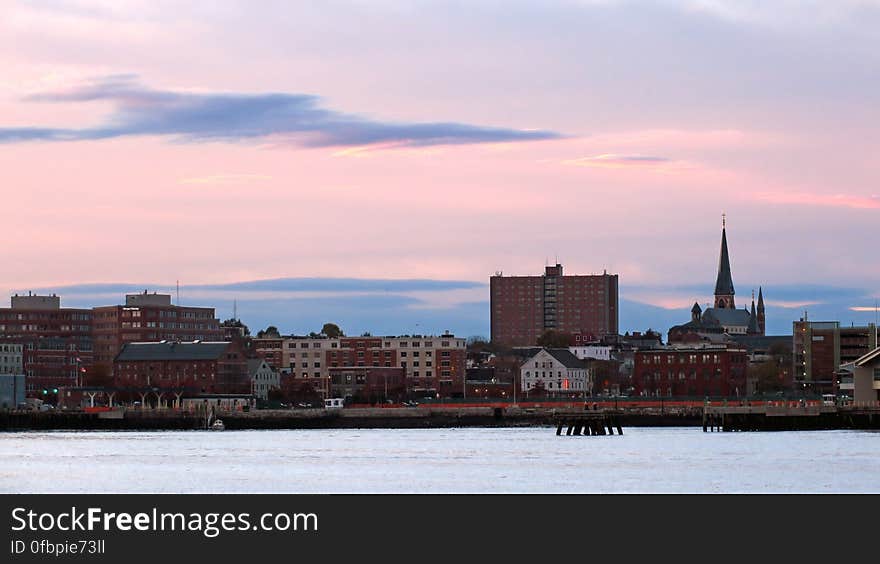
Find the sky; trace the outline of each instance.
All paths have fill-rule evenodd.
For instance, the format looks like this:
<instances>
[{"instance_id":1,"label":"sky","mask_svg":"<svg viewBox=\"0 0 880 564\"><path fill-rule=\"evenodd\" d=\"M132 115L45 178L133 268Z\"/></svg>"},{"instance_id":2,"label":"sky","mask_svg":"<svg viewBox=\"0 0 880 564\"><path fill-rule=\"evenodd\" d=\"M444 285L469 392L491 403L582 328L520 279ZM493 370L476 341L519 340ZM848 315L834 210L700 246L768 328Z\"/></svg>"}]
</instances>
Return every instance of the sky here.
<instances>
[{"instance_id":1,"label":"sky","mask_svg":"<svg viewBox=\"0 0 880 564\"><path fill-rule=\"evenodd\" d=\"M621 277L621 330L664 329L689 319L691 304L712 301L722 214L726 214L734 282L739 305L762 286L771 333L784 334L800 316L860 323L874 320L880 292L880 262L874 259L880 204L880 0L792 1L653 0L409 2L370 1L181 3L158 0L0 0L0 187L4 211L1 289L58 291L66 305L118 303L125 286L170 292L179 280L187 300L216 307L221 318L236 313L253 327L273 324L291 333L318 330L325 321L343 320L349 332L400 333L449 329L461 334L488 334L488 278L492 273L541 274L546 263L562 262L568 274L615 273Z\"/></svg>"}]
</instances>

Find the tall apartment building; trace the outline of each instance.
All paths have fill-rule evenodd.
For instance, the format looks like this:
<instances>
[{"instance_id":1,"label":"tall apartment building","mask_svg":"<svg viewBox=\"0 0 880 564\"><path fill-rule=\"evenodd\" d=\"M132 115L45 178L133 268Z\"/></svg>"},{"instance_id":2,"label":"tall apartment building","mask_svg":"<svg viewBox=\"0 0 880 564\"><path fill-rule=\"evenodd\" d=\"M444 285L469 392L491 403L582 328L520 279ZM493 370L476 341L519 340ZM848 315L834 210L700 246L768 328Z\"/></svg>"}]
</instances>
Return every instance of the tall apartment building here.
<instances>
[{"instance_id":1,"label":"tall apartment building","mask_svg":"<svg viewBox=\"0 0 880 564\"><path fill-rule=\"evenodd\" d=\"M0 308L0 344L21 344L22 368L26 378L28 395L35 395L38 390L76 385L81 368L92 364L93 346L91 333L92 311L88 309L62 308L59 295L35 295L30 293L26 295L12 295L10 308Z\"/></svg>"},{"instance_id":2,"label":"tall apartment building","mask_svg":"<svg viewBox=\"0 0 880 564\"><path fill-rule=\"evenodd\" d=\"M222 341L225 335L213 308L180 306L172 304L170 295L166 294L149 293L145 292L141 294L132 294L126 295L125 305L120 305L97 307L93 309L94 362L111 365L124 344L135 342L178 341Z\"/></svg>"},{"instance_id":3,"label":"tall apartment building","mask_svg":"<svg viewBox=\"0 0 880 564\"><path fill-rule=\"evenodd\" d=\"M316 389L328 394L331 368L361 367L404 368L407 392L413 394L425 394L452 397L464 393L466 361L466 339L449 334L437 336L368 336L335 338L290 336L283 339L281 359L288 364L284 369L295 380L309 383ZM268 342L256 351L274 359L278 358L278 352L273 343Z\"/></svg>"},{"instance_id":4,"label":"tall apartment building","mask_svg":"<svg viewBox=\"0 0 880 564\"><path fill-rule=\"evenodd\" d=\"M853 362L878 347L878 335L877 326L872 323L865 326L841 326L838 321L809 321L803 318L793 323L793 365L792 370L795 386L807 391L819 393L835 393L836 374L842 364Z\"/></svg>"},{"instance_id":5,"label":"tall apartment building","mask_svg":"<svg viewBox=\"0 0 880 564\"><path fill-rule=\"evenodd\" d=\"M498 273L490 278L491 340L496 343L508 346L534 346L542 335L549 330L576 335L591 341L605 335L618 333L618 276L605 273L601 275L564 275L561 263L546 267L543 276L508 276Z\"/></svg>"}]
</instances>

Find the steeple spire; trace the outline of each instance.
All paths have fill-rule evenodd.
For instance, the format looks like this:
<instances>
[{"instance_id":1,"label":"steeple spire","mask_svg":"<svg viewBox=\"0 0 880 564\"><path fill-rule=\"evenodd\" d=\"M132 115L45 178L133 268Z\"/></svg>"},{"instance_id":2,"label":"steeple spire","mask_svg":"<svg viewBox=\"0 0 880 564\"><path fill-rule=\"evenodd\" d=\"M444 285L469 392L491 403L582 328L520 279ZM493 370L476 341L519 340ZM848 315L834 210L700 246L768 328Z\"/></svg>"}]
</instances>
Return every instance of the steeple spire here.
<instances>
[{"instance_id":1,"label":"steeple spire","mask_svg":"<svg viewBox=\"0 0 880 564\"><path fill-rule=\"evenodd\" d=\"M722 237L720 254L718 271L715 289L715 307L725 309L734 309L734 289L731 272L726 234L726 214L722 214Z\"/></svg>"},{"instance_id":2,"label":"steeple spire","mask_svg":"<svg viewBox=\"0 0 880 564\"><path fill-rule=\"evenodd\" d=\"M752 291L751 311L750 312L749 321L747 331L748 334L753 335L759 334L759 329L757 321L757 316L754 295L754 291Z\"/></svg>"},{"instance_id":3,"label":"steeple spire","mask_svg":"<svg viewBox=\"0 0 880 564\"><path fill-rule=\"evenodd\" d=\"M758 300L757 305L757 322L758 326L759 334L765 335L766 328L765 309L763 297L762 292L762 288L759 286Z\"/></svg>"}]
</instances>

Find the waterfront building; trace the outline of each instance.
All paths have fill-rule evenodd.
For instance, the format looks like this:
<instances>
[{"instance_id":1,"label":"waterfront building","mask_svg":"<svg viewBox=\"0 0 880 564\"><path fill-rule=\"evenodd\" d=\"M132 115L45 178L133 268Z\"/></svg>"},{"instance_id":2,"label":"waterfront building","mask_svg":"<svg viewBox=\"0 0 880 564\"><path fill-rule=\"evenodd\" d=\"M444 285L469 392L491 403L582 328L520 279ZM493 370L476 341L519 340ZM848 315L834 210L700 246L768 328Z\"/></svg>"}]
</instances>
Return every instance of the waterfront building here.
<instances>
[{"instance_id":1,"label":"waterfront building","mask_svg":"<svg viewBox=\"0 0 880 564\"><path fill-rule=\"evenodd\" d=\"M793 322L792 349L794 385L804 391L821 394L835 393L837 379L836 375L842 365L854 362L878 347L878 327L872 323L862 326L841 326L840 321L808 321L805 317Z\"/></svg>"},{"instance_id":2,"label":"waterfront building","mask_svg":"<svg viewBox=\"0 0 880 564\"><path fill-rule=\"evenodd\" d=\"M696 301L691 309L691 321L672 327L668 333L668 342L673 343L677 342L681 343L702 341L723 342L727 336L756 335L764 335L766 326L765 308L762 287L758 288L757 305L753 291L752 295L751 308L736 309L734 289L726 232L726 221L723 219L720 255L714 294L714 306L703 309Z\"/></svg>"},{"instance_id":3,"label":"waterfront building","mask_svg":"<svg viewBox=\"0 0 880 564\"><path fill-rule=\"evenodd\" d=\"M126 343L169 341L221 341L224 337L224 332L215 316L215 308L183 306L172 304L171 295L165 294L149 293L145 290L142 294L129 294L125 296L125 305L102 306L93 309L93 317L94 363L111 364Z\"/></svg>"},{"instance_id":4,"label":"waterfront building","mask_svg":"<svg viewBox=\"0 0 880 564\"><path fill-rule=\"evenodd\" d=\"M247 361L247 368L248 378L251 384L251 392L255 397L263 400L267 400L271 390L275 390L280 388L280 379L279 374L264 358L249 358Z\"/></svg>"},{"instance_id":5,"label":"waterfront building","mask_svg":"<svg viewBox=\"0 0 880 564\"><path fill-rule=\"evenodd\" d=\"M240 341L191 342L161 341L125 343L113 363L114 386L118 388L139 389L150 389L157 388L166 392L189 396L195 393L228 394L249 393L251 389L249 381L247 359Z\"/></svg>"},{"instance_id":6,"label":"waterfront building","mask_svg":"<svg viewBox=\"0 0 880 564\"><path fill-rule=\"evenodd\" d=\"M545 267L544 276L506 276L499 272L490 278L490 307L491 339L493 343L508 346L535 346L542 335L548 331L573 335L576 342L591 341L609 334L618 334L618 276L605 273L598 275L564 275L562 264Z\"/></svg>"},{"instance_id":7,"label":"waterfront building","mask_svg":"<svg viewBox=\"0 0 880 564\"><path fill-rule=\"evenodd\" d=\"M704 344L635 351L632 380L633 396L688 396L692 397L715 396L744 396L748 394L747 381L748 354L746 350L722 345Z\"/></svg>"},{"instance_id":8,"label":"waterfront building","mask_svg":"<svg viewBox=\"0 0 880 564\"><path fill-rule=\"evenodd\" d=\"M877 347L854 361L846 363L842 366L839 375L839 390L844 394L849 394L853 401L862 404L868 402L873 403L880 400L880 347Z\"/></svg>"},{"instance_id":9,"label":"waterfront building","mask_svg":"<svg viewBox=\"0 0 880 564\"><path fill-rule=\"evenodd\" d=\"M42 389L50 390L69 385L76 385L81 379L82 370L92 364L93 344L91 333L92 313L90 309L62 308L60 297L56 295L37 295L29 292L28 295L12 295L10 308L0 308L0 344L17 345L21 347L22 370L26 377L27 395L43 397Z\"/></svg>"},{"instance_id":10,"label":"waterfront building","mask_svg":"<svg viewBox=\"0 0 880 564\"><path fill-rule=\"evenodd\" d=\"M531 395L568 396L584 397L591 394L592 386L591 375L585 362L579 359L567 349L552 348L548 349L542 348L520 365L520 371L521 389L527 398Z\"/></svg>"}]
</instances>

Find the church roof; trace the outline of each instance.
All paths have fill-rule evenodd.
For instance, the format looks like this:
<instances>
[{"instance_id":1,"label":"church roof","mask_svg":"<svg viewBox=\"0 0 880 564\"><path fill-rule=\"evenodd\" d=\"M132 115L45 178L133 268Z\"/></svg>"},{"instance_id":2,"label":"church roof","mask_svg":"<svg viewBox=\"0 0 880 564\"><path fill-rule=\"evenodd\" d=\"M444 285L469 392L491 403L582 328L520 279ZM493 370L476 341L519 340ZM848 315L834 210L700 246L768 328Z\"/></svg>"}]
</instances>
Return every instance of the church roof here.
<instances>
[{"instance_id":1,"label":"church roof","mask_svg":"<svg viewBox=\"0 0 880 564\"><path fill-rule=\"evenodd\" d=\"M722 228L722 238L719 265L714 295L734 295L734 289L731 272L726 234L726 228Z\"/></svg>"},{"instance_id":2,"label":"church roof","mask_svg":"<svg viewBox=\"0 0 880 564\"><path fill-rule=\"evenodd\" d=\"M748 327L751 317L748 311L743 309L707 308L703 314L704 324L709 317L724 326L737 326Z\"/></svg>"}]
</instances>

